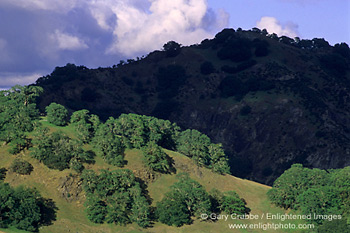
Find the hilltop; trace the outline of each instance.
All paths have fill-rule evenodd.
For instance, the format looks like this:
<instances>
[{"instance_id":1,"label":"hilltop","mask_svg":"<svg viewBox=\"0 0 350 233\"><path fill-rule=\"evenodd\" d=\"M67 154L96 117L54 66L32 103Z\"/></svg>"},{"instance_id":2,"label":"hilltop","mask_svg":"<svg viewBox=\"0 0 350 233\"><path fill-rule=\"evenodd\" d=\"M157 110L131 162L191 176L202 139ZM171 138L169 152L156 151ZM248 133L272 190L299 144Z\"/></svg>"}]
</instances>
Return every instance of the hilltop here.
<instances>
[{"instance_id":1,"label":"hilltop","mask_svg":"<svg viewBox=\"0 0 350 233\"><path fill-rule=\"evenodd\" d=\"M167 43L162 51L153 51L145 57L123 61L112 67L94 69L68 64L64 67L58 67L49 75L39 78L35 84L44 88L44 92L39 101L39 105L42 110L51 102L61 103L71 111L85 108L104 119L124 113L134 113L154 116L175 122L183 128L193 128L205 133L216 143L221 142L230 159L231 171L233 175L269 184L294 163L301 163L308 167L316 167L325 169L342 167L350 165L349 149L350 143L350 50L347 44L343 43L332 46L323 39L302 40L282 37L255 29L249 31L225 29L210 40L204 40L200 44L184 47L174 42Z\"/></svg>"}]
</instances>

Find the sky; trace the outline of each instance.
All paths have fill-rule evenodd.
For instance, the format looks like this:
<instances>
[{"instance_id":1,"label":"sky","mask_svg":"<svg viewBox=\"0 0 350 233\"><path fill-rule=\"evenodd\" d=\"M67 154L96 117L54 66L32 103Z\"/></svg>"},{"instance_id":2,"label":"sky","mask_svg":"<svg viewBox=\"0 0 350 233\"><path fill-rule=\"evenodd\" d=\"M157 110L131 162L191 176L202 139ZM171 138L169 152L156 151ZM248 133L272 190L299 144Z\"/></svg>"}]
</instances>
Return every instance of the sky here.
<instances>
[{"instance_id":1,"label":"sky","mask_svg":"<svg viewBox=\"0 0 350 233\"><path fill-rule=\"evenodd\" d=\"M89 68L106 67L118 64L120 60L146 55L152 51L161 49L166 42L173 40L183 45L189 45L198 43L207 38L212 38L220 31L225 28L241 28L248 30L254 27L266 28L268 32L293 38L298 36L303 39L324 38L333 45L342 42L350 43L350 0L189 0L12 0L0 0L0 89L4 89L16 84L25 85L31 84L38 78L51 73L56 66L63 66L68 63L87 66Z\"/></svg>"}]
</instances>

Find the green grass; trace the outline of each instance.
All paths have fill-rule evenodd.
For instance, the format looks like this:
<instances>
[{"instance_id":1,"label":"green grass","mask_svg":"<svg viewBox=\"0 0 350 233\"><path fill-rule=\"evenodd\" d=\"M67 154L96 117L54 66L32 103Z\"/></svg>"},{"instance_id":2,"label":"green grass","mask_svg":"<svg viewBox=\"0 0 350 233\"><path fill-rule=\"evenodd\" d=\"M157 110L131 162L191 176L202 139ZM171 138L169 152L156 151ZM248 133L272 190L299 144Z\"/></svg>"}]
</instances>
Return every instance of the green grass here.
<instances>
[{"instance_id":1,"label":"green grass","mask_svg":"<svg viewBox=\"0 0 350 233\"><path fill-rule=\"evenodd\" d=\"M15 156L11 155L7 152L7 145L0 147L0 155L1 167L9 167L11 163L16 157L20 157L26 160L32 164L34 168L33 172L29 175L19 175L8 171L5 181L9 183L13 186L23 185L35 188L40 192L43 197L52 199L55 203L58 209L57 214L57 219L51 226L44 226L40 228L40 232L47 233L81 232L86 233L95 233L99 232L103 233L122 232L181 232L185 233L200 232L264 232L261 230L243 231L228 229L228 223L261 223L272 222L279 223L279 221L255 220L228 220L226 223L223 219L215 222L202 221L199 219L194 219L193 224L184 226L180 228L172 227L159 223L155 223L151 228L143 229L134 224L130 224L126 226L119 226L112 224L95 224L90 222L85 215L84 196L77 200L67 201L58 190L60 179L76 172L68 169L63 171L53 170L48 168L38 161L30 156L28 150ZM224 191L234 190L243 198L245 199L249 208L251 208L251 214L256 214L260 216L267 213L285 213L286 211L271 205L268 200L266 194L270 187L247 180L245 180L228 175L223 176L212 172L209 169L197 167L188 157L172 151L165 150L166 153L173 158L177 170L176 173L185 172L189 173L191 177L199 182L209 191L214 188ZM155 180L147 184L150 197L153 201L153 206L163 198L164 194L170 190L170 186L177 181L176 174L153 174ZM142 152L139 150L127 150L125 158L128 162L125 167L135 172L135 174L150 174L149 169L142 163ZM100 169L114 170L119 168L106 164L103 159L97 156L95 164L86 165L87 168L97 171ZM62 127L53 126L43 120L43 125L48 126L52 131L61 130L72 136L74 135L74 131L70 126ZM0 230L4 232L24 232L10 228ZM92 149L91 145L86 145L84 149ZM284 230L273 232L289 232ZM292 223L298 224L301 221Z\"/></svg>"},{"instance_id":2,"label":"green grass","mask_svg":"<svg viewBox=\"0 0 350 233\"><path fill-rule=\"evenodd\" d=\"M77 136L76 132L73 126L72 125L68 125L63 127L59 126L57 126L48 122L46 117L42 117L40 121L43 127L47 127L49 128L51 132L61 131L64 132L68 136L72 138L76 138Z\"/></svg>"}]
</instances>

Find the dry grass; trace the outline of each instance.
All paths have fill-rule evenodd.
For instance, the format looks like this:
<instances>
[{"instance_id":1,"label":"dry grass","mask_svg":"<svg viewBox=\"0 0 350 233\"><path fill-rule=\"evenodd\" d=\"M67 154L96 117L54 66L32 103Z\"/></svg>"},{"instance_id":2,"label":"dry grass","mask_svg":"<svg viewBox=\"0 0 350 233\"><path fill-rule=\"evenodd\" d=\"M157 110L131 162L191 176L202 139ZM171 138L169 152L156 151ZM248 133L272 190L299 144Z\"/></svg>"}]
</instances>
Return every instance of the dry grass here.
<instances>
[{"instance_id":1,"label":"dry grass","mask_svg":"<svg viewBox=\"0 0 350 233\"><path fill-rule=\"evenodd\" d=\"M15 156L8 154L6 146L0 147L0 155L1 167L8 167L15 157L20 157L26 160L32 164L34 168L33 172L29 175L19 175L14 173L8 172L5 182L9 183L13 186L23 185L36 188L41 193L43 197L52 199L55 203L58 209L57 214L57 220L53 222L53 225L42 227L39 232L48 233L63 233L67 232L92 233L135 232L152 232L156 233L167 232L226 232L263 232L258 230L250 231L236 231L228 228L228 223L250 223L267 222L266 220L262 221L245 220L235 221L230 219L226 222L222 220L215 222L206 222L195 219L192 225L187 225L180 228L172 227L159 223L155 223L153 227L146 229L142 229L135 224L130 224L126 226L117 226L113 224L105 224L101 225L91 223L87 218L85 214L85 209L83 205L84 197L77 201L68 202L58 191L59 182L61 178L75 173L71 170L67 169L63 171L52 170L30 157L28 151ZM271 205L267 199L266 193L270 187L250 181L241 179L228 175L223 176L212 172L205 168L199 168L188 158L178 153L165 150L167 154L173 158L177 168L177 173L182 172L188 172L192 178L201 183L208 191L214 188L224 191L234 190L247 201L248 206L252 209L251 213L260 215L264 213L284 213L284 211ZM169 191L171 185L177 181L176 175L172 174L164 174L159 176L156 180L148 185L149 196L154 200L152 205L161 200L165 193ZM124 167L134 171L141 170L147 170L143 164L141 151L137 150L127 150L125 158L129 163ZM101 157L96 157L96 163L92 165L87 165L87 168L97 171L100 169L106 169L113 170L119 168L106 164ZM5 232L22 232L15 229L1 229ZM85 149L91 149L88 145Z\"/></svg>"}]
</instances>

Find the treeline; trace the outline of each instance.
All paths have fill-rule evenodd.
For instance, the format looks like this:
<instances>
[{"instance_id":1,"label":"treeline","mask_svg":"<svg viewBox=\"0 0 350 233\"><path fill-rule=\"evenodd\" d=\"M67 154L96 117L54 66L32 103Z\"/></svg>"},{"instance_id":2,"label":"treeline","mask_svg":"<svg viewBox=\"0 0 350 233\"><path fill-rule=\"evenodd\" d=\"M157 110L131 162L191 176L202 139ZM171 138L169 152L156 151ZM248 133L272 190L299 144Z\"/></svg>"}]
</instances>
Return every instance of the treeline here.
<instances>
[{"instance_id":1,"label":"treeline","mask_svg":"<svg viewBox=\"0 0 350 233\"><path fill-rule=\"evenodd\" d=\"M214 39L210 40L206 39L198 47L205 48L213 46L214 47L221 43L225 43L228 49L233 49L232 47L228 46L229 44L234 45L244 45L239 50L228 56L233 56L245 50L244 55L241 59L245 58L249 58L249 51L247 51L247 47L249 49L252 44L255 48L254 54L257 56L264 56L268 54L268 45L266 40L262 41L258 39L251 41L242 37L240 33L243 32L251 32L262 35L280 42L286 44L303 49L310 50L322 49L327 48L332 48L334 52L346 57L350 58L350 50L349 46L345 43L338 43L332 46L323 38L303 39L298 38L300 37L291 38L287 36L279 36L275 33L269 34L266 29L252 28L251 30L245 31L240 28L236 30L231 28L229 29L225 29L220 32L216 35ZM222 54L229 54L229 52L225 52L224 50L220 50Z\"/></svg>"},{"instance_id":2,"label":"treeline","mask_svg":"<svg viewBox=\"0 0 350 233\"><path fill-rule=\"evenodd\" d=\"M273 187L268 193L271 202L286 209L290 209L299 210L302 214L307 215L311 214L311 218L306 221L320 225L320 232L349 232L350 227L347 223L350 218L350 167L325 171L326 170L305 168L300 164L294 164L291 168L287 170L274 182Z\"/></svg>"},{"instance_id":3,"label":"treeline","mask_svg":"<svg viewBox=\"0 0 350 233\"><path fill-rule=\"evenodd\" d=\"M49 122L60 126L68 124L72 125L77 133L78 137L82 143L91 143L94 147L99 155L109 164L122 167L125 163L124 156L125 149L130 149L134 148L143 150L145 164L156 171L165 173L169 172L171 167L170 160L161 148L177 151L193 159L197 165L209 168L218 173L223 174L230 172L228 161L221 144L216 144L212 143L208 136L196 130L189 130L181 131L177 125L167 120L158 119L150 116L143 116L135 114L123 114L116 118L111 117L104 123L100 122L98 116L92 114L90 115L88 110L80 110L73 113L69 122L67 116L67 110L61 105L53 103L46 108L47 114L47 119ZM38 148L42 147L38 144Z\"/></svg>"},{"instance_id":4,"label":"treeline","mask_svg":"<svg viewBox=\"0 0 350 233\"><path fill-rule=\"evenodd\" d=\"M93 154L83 151L82 144L91 142L97 152L107 163L118 166L124 166L124 152L126 148L135 148L143 150L145 164L154 170L166 173L171 169L170 160L160 147L178 151L193 159L200 166L207 167L218 173L223 174L230 172L227 157L224 152L221 145L212 143L208 137L196 130L187 130L183 131L174 123L148 116L142 116L135 114L123 114L115 119L111 117L104 123L100 122L98 116L90 114L88 110L80 110L73 113L70 118L65 107L59 104L53 103L46 107L47 121L58 126L71 125L75 130L78 140L69 137L61 132L49 133L48 129L40 128L39 113L36 107L35 99L42 91L41 87L16 86L8 91L2 91L0 97L0 139L10 145L9 153L16 154L25 149L30 148L32 156L38 159L51 168L61 170L69 168L79 171L83 170L83 163L93 162ZM28 137L28 133L36 129L32 137Z\"/></svg>"},{"instance_id":5,"label":"treeline","mask_svg":"<svg viewBox=\"0 0 350 233\"><path fill-rule=\"evenodd\" d=\"M211 40L206 39L196 46L202 49L206 49L210 48L217 51L217 57L221 60L229 60L233 62L229 65L225 65L221 67L221 70L229 74L235 74L245 70L257 64L257 61L253 59L270 55L270 44L272 39L281 43L305 50L317 51L319 55L319 61L322 65L322 68L333 75L340 76L344 76L350 69L349 63L350 55L350 49L348 44L344 43L339 43L332 46L323 38L315 38L311 40L297 38L290 38L286 36L278 37L276 33L269 34L266 29L261 30L257 28L247 31L243 31L240 27L236 30L232 29L225 29L220 32ZM236 87L233 85L241 86L241 83L229 82L230 87L225 87L225 83L222 83L221 91L223 91L223 97L234 96L227 91L230 89L236 90L238 95L243 93L239 93L240 87ZM274 88L271 82L262 79L262 83L258 83L253 89L265 91ZM209 74L214 72L211 62L205 62L201 68L201 74ZM261 35L253 39L247 38L248 33L253 33ZM250 88L248 83L247 88L248 93ZM204 65L209 68L204 69ZM240 92L245 93L245 90Z\"/></svg>"},{"instance_id":6,"label":"treeline","mask_svg":"<svg viewBox=\"0 0 350 233\"><path fill-rule=\"evenodd\" d=\"M52 102L46 109L47 121L58 126L63 126L70 124L75 130L79 140L72 139L60 132L50 134L48 130L40 127L38 110L36 108L35 99L43 90L39 87L26 87L16 86L8 91L2 91L0 97L0 140L10 144L10 153L16 154L25 149L32 147L32 156L38 159L51 168L62 170L69 167L81 171L83 167L82 163L92 161L91 154L85 153L82 148L82 144L91 142L107 163L118 166L124 166L124 149L129 148L141 149L145 147L144 152L146 164L156 171L168 172L171 165L165 154L159 147L178 151L193 159L198 165L210 168L214 171L222 174L229 173L228 160L220 144L213 144L207 136L196 130L180 131L179 127L174 123L148 116L142 116L134 114L122 114L118 119L109 118L105 123L101 123L97 115L89 114L89 110L81 110L74 112L69 120L68 112L64 106ZM27 134L35 129L33 141Z\"/></svg>"},{"instance_id":7,"label":"treeline","mask_svg":"<svg viewBox=\"0 0 350 233\"><path fill-rule=\"evenodd\" d=\"M196 130L191 130L181 131L177 125L167 120L158 119L153 117L134 114L122 114L118 119L110 118L104 123L100 125L93 140L93 143L107 163L114 160L111 156L115 156L118 154L119 158L117 162L113 162L114 165L122 165L121 158L124 152L124 148L132 148L143 149L145 157L146 165L158 171L168 172L170 168L169 160L159 147L177 151L193 159L197 165L207 167L218 173L222 174L229 173L229 169L228 160L220 144L213 144L207 136ZM108 149L112 143L119 146ZM116 150L120 153L109 153L110 150ZM156 169L154 167L163 167Z\"/></svg>"}]
</instances>

